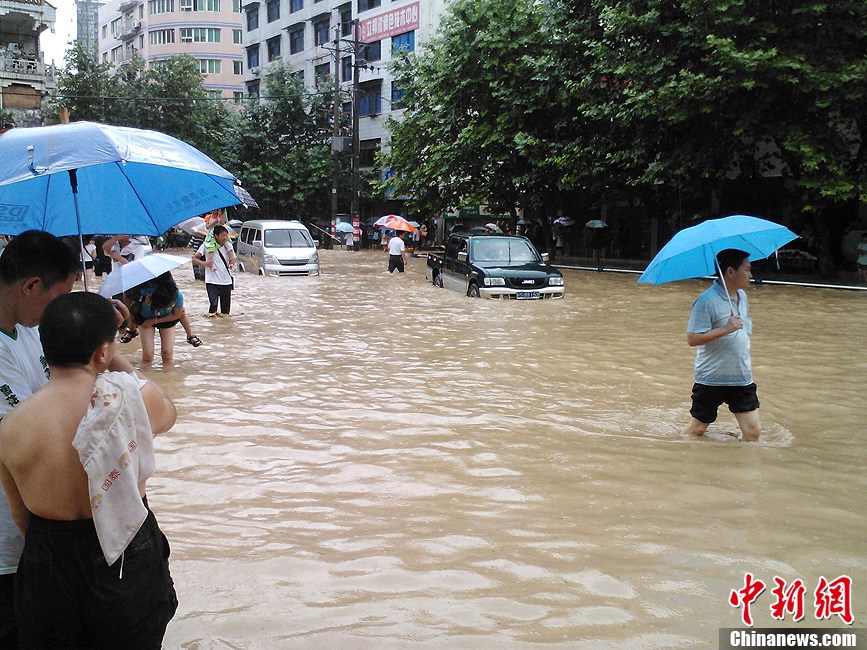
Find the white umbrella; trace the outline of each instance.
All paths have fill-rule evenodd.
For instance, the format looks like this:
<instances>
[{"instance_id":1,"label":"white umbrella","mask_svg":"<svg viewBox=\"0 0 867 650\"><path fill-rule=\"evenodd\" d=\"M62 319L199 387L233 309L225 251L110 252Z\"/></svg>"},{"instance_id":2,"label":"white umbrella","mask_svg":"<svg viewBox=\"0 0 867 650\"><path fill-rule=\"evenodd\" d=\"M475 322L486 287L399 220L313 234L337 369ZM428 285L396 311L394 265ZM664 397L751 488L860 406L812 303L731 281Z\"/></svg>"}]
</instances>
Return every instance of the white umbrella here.
<instances>
[{"instance_id":1,"label":"white umbrella","mask_svg":"<svg viewBox=\"0 0 867 650\"><path fill-rule=\"evenodd\" d=\"M191 258L162 253L155 253L123 265L113 271L107 276L98 293L107 298L117 295L157 277L190 261Z\"/></svg>"}]
</instances>

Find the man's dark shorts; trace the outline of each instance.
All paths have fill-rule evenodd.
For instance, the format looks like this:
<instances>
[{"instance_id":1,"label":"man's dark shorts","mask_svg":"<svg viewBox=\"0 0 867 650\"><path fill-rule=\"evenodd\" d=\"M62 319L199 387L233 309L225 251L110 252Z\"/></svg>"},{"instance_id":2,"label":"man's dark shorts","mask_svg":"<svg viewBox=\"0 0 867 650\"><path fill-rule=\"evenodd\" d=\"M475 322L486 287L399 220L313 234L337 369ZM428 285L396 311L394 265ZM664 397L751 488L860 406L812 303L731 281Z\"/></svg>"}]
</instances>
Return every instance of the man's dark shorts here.
<instances>
[{"instance_id":1,"label":"man's dark shorts","mask_svg":"<svg viewBox=\"0 0 867 650\"><path fill-rule=\"evenodd\" d=\"M389 263L388 270L390 273L397 269L400 273L404 273L404 263L402 255L389 255Z\"/></svg>"},{"instance_id":2,"label":"man's dark shorts","mask_svg":"<svg viewBox=\"0 0 867 650\"><path fill-rule=\"evenodd\" d=\"M160 649L167 624L176 611L177 601L168 563L169 545L150 510L147 518L119 560L110 566L106 564L92 520L50 521L31 515L16 581L16 614L21 648L117 648Z\"/></svg>"},{"instance_id":3,"label":"man's dark shorts","mask_svg":"<svg viewBox=\"0 0 867 650\"><path fill-rule=\"evenodd\" d=\"M692 407L690 411L691 416L706 424L713 423L717 417L718 408L724 403L728 404L729 410L733 413L749 412L758 409L760 404L757 395L757 387L755 383L745 386L710 386L694 383L692 391Z\"/></svg>"}]
</instances>

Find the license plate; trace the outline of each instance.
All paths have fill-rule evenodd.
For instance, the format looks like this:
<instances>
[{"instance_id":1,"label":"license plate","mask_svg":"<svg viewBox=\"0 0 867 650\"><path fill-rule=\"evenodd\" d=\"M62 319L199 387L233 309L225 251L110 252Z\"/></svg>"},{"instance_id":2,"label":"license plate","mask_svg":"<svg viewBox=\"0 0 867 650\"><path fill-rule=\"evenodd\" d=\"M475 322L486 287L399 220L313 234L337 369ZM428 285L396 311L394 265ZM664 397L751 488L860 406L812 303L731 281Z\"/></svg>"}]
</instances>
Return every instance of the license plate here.
<instances>
[{"instance_id":1,"label":"license plate","mask_svg":"<svg viewBox=\"0 0 867 650\"><path fill-rule=\"evenodd\" d=\"M540 291L519 291L516 295L516 299L540 299Z\"/></svg>"}]
</instances>

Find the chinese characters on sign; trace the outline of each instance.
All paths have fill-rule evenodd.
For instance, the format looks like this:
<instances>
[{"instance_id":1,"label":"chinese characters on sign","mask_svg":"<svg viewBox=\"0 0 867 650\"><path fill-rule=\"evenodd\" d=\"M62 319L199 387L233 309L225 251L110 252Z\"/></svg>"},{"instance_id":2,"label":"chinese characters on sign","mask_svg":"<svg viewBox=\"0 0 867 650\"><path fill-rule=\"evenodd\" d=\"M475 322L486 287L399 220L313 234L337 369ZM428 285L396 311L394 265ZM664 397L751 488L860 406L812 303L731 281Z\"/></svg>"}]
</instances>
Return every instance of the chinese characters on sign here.
<instances>
[{"instance_id":1,"label":"chinese characters on sign","mask_svg":"<svg viewBox=\"0 0 867 650\"><path fill-rule=\"evenodd\" d=\"M852 581L850 577L845 575L829 581L822 575L813 593L814 616L818 620L828 619L836 615L846 624L852 624L854 620L851 607L851 593ZM806 587L802 580L796 579L789 585L780 577L774 576L773 580L775 585L771 592L775 599L770 607L771 617L777 620L784 620L787 613L794 622L804 619ZM761 580L756 578L750 573L746 573L743 588L731 591L728 601L731 606L742 609L741 615L743 623L748 626L753 626L751 606L765 590L766 584Z\"/></svg>"},{"instance_id":2,"label":"chinese characters on sign","mask_svg":"<svg viewBox=\"0 0 867 650\"><path fill-rule=\"evenodd\" d=\"M415 2L402 8L393 10L368 19L360 21L360 40L364 43L373 43L387 37L394 36L419 29L419 3Z\"/></svg>"}]
</instances>

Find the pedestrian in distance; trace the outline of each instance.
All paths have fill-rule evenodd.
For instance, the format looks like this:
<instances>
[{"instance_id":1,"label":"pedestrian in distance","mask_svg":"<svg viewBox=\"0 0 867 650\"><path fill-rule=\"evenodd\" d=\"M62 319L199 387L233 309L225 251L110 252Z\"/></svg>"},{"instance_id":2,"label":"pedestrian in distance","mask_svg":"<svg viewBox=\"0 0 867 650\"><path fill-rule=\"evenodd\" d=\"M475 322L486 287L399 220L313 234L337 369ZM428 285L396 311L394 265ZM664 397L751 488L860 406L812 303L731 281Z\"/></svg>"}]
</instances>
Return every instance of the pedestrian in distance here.
<instances>
[{"instance_id":1,"label":"pedestrian in distance","mask_svg":"<svg viewBox=\"0 0 867 650\"><path fill-rule=\"evenodd\" d=\"M80 262L75 251L60 239L44 232L31 230L23 233L11 240L0 257L0 418L5 418L13 408L47 383L49 372L45 362L37 325L47 304L56 297L70 292L80 270ZM5 496L0 496L0 648L17 647L14 608L14 583L24 540L14 521Z\"/></svg>"},{"instance_id":2,"label":"pedestrian in distance","mask_svg":"<svg viewBox=\"0 0 867 650\"><path fill-rule=\"evenodd\" d=\"M752 276L748 252L728 248L716 255L721 276L694 302L687 331L687 343L696 349L692 395L691 419L683 433L701 437L716 419L719 407L725 402L736 419L744 442L759 441L761 426L758 414L759 402L751 368L750 341L752 326L745 289L749 286Z\"/></svg>"},{"instance_id":3,"label":"pedestrian in distance","mask_svg":"<svg viewBox=\"0 0 867 650\"><path fill-rule=\"evenodd\" d=\"M0 424L0 479L24 542L15 591L20 648L160 648L166 627L176 610L177 601L168 563L168 544L147 504L146 482L155 469L153 436L171 429L177 416L174 404L160 388L133 370L107 372L116 352L117 314L109 301L95 293L77 292L60 296L46 306L39 325L42 342L51 377L45 385L10 412Z\"/></svg>"},{"instance_id":4,"label":"pedestrian in distance","mask_svg":"<svg viewBox=\"0 0 867 650\"><path fill-rule=\"evenodd\" d=\"M863 232L861 236L860 241L857 247L858 258L857 259L858 277L861 284L867 285L867 232Z\"/></svg>"},{"instance_id":5,"label":"pedestrian in distance","mask_svg":"<svg viewBox=\"0 0 867 650\"><path fill-rule=\"evenodd\" d=\"M231 293L234 287L234 281L230 271L236 263L236 255L229 241L229 236L227 228L221 224L213 227L213 234L218 246L210 261L208 261L204 242L198 249L194 255L192 262L205 268L205 281L209 304L208 317L218 316L229 316L231 308ZM218 315L218 304L220 310Z\"/></svg>"},{"instance_id":6,"label":"pedestrian in distance","mask_svg":"<svg viewBox=\"0 0 867 650\"><path fill-rule=\"evenodd\" d=\"M395 234L388 242L389 261L388 268L388 272L393 273L395 269L400 273L404 273L406 260L405 253L405 245L403 239L397 231Z\"/></svg>"}]
</instances>

